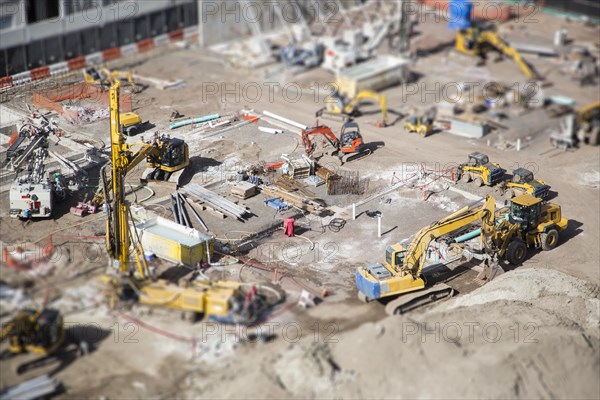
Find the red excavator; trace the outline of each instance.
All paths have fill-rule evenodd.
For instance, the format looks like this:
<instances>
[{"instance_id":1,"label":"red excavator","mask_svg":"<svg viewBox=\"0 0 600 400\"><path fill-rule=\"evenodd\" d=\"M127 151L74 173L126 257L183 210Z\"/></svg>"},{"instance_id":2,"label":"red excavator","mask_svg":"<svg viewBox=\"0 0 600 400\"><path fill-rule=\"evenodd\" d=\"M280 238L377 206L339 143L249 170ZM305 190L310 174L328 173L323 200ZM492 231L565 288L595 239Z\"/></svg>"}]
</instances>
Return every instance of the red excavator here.
<instances>
[{"instance_id":1,"label":"red excavator","mask_svg":"<svg viewBox=\"0 0 600 400\"><path fill-rule=\"evenodd\" d=\"M302 139L307 155L315 159L320 160L325 156L331 159L332 161L341 165L343 164L371 154L371 150L365 145L357 123L353 121L349 121L343 125L339 140L335 135L330 128L324 125L319 125L302 131ZM326 139L331 148L324 148L322 154L316 154L316 144L311 141L312 135L321 135Z\"/></svg>"}]
</instances>

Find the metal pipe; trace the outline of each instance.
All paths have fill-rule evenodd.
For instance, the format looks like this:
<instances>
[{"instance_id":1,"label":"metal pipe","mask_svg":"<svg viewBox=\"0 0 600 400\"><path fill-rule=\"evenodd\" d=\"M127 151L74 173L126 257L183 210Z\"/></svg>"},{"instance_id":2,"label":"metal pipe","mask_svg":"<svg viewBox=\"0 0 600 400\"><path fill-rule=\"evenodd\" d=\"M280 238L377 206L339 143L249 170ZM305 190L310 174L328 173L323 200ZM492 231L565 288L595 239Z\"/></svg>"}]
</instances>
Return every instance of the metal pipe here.
<instances>
[{"instance_id":1,"label":"metal pipe","mask_svg":"<svg viewBox=\"0 0 600 400\"><path fill-rule=\"evenodd\" d=\"M171 208L175 222L179 224L180 223L179 216L177 208L177 204L175 199L172 194L170 194L171 202Z\"/></svg>"},{"instance_id":2,"label":"metal pipe","mask_svg":"<svg viewBox=\"0 0 600 400\"><path fill-rule=\"evenodd\" d=\"M184 126L192 124L206 122L219 118L221 116L218 114L211 114L205 116L186 120L171 124L168 129L175 129Z\"/></svg>"},{"instance_id":3,"label":"metal pipe","mask_svg":"<svg viewBox=\"0 0 600 400\"><path fill-rule=\"evenodd\" d=\"M180 222L181 225L188 227L188 225L183 212L183 206L179 197L176 193L175 196L177 202L179 214Z\"/></svg>"},{"instance_id":4,"label":"metal pipe","mask_svg":"<svg viewBox=\"0 0 600 400\"><path fill-rule=\"evenodd\" d=\"M207 262L209 266L213 266L216 265L211 263L210 252L209 240L207 239L205 240L206 248Z\"/></svg>"},{"instance_id":5,"label":"metal pipe","mask_svg":"<svg viewBox=\"0 0 600 400\"><path fill-rule=\"evenodd\" d=\"M185 222L188 227L193 228L189 215L185 206L185 202L183 200L181 193L177 192L176 191L176 195L180 198L181 210Z\"/></svg>"},{"instance_id":6,"label":"metal pipe","mask_svg":"<svg viewBox=\"0 0 600 400\"><path fill-rule=\"evenodd\" d=\"M481 228L475 230L462 235L454 239L455 244L456 243L460 243L471 239L476 237L481 234Z\"/></svg>"},{"instance_id":7,"label":"metal pipe","mask_svg":"<svg viewBox=\"0 0 600 400\"><path fill-rule=\"evenodd\" d=\"M210 231L209 230L207 226L198 213L190 203L185 196L182 195L182 198L185 202L190 208L191 209L193 214L201 225L202 225L206 232Z\"/></svg>"}]
</instances>

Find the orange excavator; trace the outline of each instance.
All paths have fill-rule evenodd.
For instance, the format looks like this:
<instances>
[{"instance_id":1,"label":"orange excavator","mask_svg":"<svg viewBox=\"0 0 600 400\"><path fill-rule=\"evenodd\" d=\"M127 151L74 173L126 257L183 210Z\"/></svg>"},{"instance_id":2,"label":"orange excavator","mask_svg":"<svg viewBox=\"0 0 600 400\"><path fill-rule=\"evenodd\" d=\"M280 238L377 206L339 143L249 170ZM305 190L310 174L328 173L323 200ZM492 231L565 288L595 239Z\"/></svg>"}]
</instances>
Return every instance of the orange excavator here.
<instances>
[{"instance_id":1,"label":"orange excavator","mask_svg":"<svg viewBox=\"0 0 600 400\"><path fill-rule=\"evenodd\" d=\"M341 131L339 140L331 129L324 125L319 125L302 131L302 139L306 152L307 156L317 160L324 160L324 157L339 165L341 165L369 155L373 152L365 144L357 123L353 121L349 121L344 124ZM316 145L310 138L315 135L322 135L327 141L330 146L324 146L323 151L317 154Z\"/></svg>"}]
</instances>

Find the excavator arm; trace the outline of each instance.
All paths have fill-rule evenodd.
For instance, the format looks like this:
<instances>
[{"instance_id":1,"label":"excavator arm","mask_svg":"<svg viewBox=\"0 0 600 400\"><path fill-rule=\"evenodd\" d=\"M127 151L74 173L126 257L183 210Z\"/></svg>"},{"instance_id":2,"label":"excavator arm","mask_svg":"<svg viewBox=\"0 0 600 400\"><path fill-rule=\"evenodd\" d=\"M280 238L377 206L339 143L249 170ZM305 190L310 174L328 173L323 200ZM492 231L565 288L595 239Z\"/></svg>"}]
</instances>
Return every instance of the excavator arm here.
<instances>
[{"instance_id":1,"label":"excavator arm","mask_svg":"<svg viewBox=\"0 0 600 400\"><path fill-rule=\"evenodd\" d=\"M510 46L494 32L486 30L480 33L479 41L489 44L508 57L512 58L517 64L523 73L530 79L537 79L539 77L535 70L524 60L516 49Z\"/></svg>"},{"instance_id":2,"label":"excavator arm","mask_svg":"<svg viewBox=\"0 0 600 400\"><path fill-rule=\"evenodd\" d=\"M372 100L379 104L382 116L382 120L384 124L387 124L388 119L387 112L387 101L386 96L370 90L363 90L358 93L344 108L344 114L352 115L363 100Z\"/></svg>"},{"instance_id":3,"label":"excavator arm","mask_svg":"<svg viewBox=\"0 0 600 400\"><path fill-rule=\"evenodd\" d=\"M484 206L466 207L451 215L424 228L419 231L410 245L405 256L405 262L402 269L406 271L410 271L414 278L418 278L421 274L425 258L424 255L428 248L431 241L461 229L481 219L484 227L483 232L489 231L489 227L494 227L495 201L492 196L487 196Z\"/></svg>"},{"instance_id":4,"label":"excavator arm","mask_svg":"<svg viewBox=\"0 0 600 400\"><path fill-rule=\"evenodd\" d=\"M302 140L305 147L306 153L308 155L312 154L313 148L311 140L311 136L318 135L324 136L327 140L335 149L339 149L340 145L338 139L328 126L321 125L302 131Z\"/></svg>"}]
</instances>

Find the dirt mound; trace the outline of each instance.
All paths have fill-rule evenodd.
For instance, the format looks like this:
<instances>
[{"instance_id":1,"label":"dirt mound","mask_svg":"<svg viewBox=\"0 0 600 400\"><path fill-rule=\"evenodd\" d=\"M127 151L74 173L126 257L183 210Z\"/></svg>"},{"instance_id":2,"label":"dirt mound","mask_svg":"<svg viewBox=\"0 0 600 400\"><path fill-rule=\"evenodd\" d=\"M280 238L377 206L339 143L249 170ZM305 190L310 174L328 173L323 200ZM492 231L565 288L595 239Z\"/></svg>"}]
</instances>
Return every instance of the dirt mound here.
<instances>
[{"instance_id":1,"label":"dirt mound","mask_svg":"<svg viewBox=\"0 0 600 400\"><path fill-rule=\"evenodd\" d=\"M268 396L300 398L478 398L482 397L507 398L597 398L600 388L597 377L600 373L600 351L598 286L555 271L543 269L522 269L507 273L484 287L425 312L386 318L380 322L363 324L355 330L339 334L328 343L316 342L311 335L296 343L287 343L280 341L246 366L240 365L215 379L234 380L237 387L246 387L245 394L260 392ZM201 395L223 395L209 390ZM245 374L249 367L253 373ZM319 307L336 307L324 304ZM262 372L257 374L258 364Z\"/></svg>"}]
</instances>

